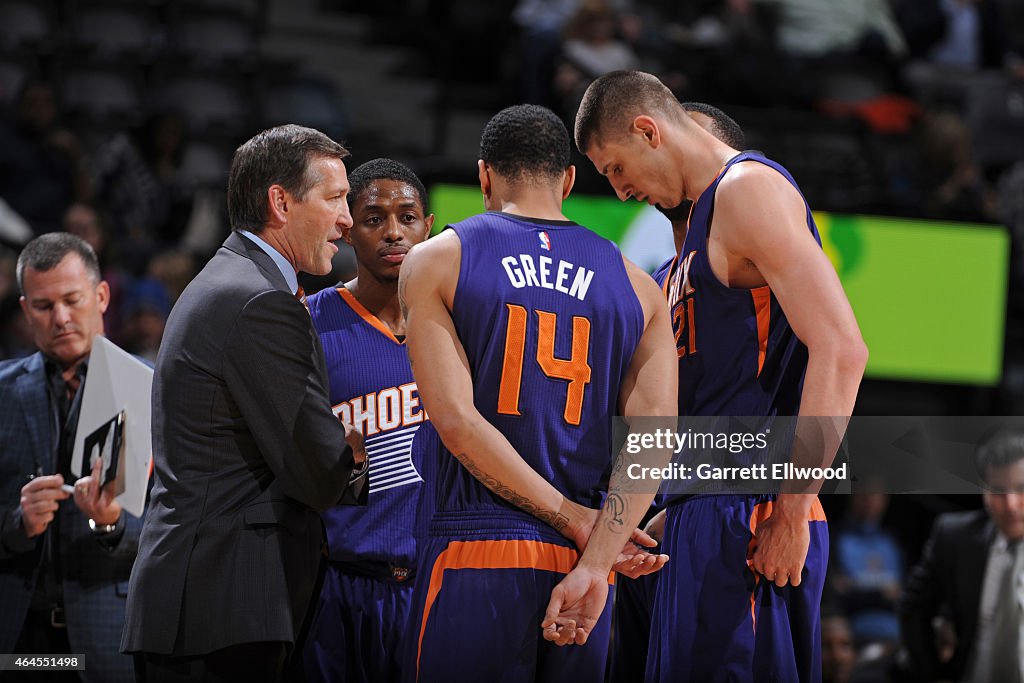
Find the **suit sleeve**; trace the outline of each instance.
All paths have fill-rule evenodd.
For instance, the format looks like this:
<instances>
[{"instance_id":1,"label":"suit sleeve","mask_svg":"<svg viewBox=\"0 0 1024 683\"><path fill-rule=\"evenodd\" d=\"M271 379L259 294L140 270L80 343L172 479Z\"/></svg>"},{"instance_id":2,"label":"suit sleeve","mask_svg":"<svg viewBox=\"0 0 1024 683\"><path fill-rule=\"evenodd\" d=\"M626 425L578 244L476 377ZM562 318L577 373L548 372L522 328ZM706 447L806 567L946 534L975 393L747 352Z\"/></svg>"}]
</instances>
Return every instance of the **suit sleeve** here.
<instances>
[{"instance_id":1,"label":"suit sleeve","mask_svg":"<svg viewBox=\"0 0 1024 683\"><path fill-rule=\"evenodd\" d=\"M902 638L907 649L912 668L922 681L933 681L938 677L940 667L932 622L946 598L940 575L944 555L945 539L943 519L938 518L923 551L921 559L908 576L901 597L899 608Z\"/></svg>"},{"instance_id":2,"label":"suit sleeve","mask_svg":"<svg viewBox=\"0 0 1024 683\"><path fill-rule=\"evenodd\" d=\"M353 465L352 449L346 444L344 427L331 412L322 367L322 356L308 312L286 292L268 290L249 300L236 318L232 342L226 347L224 376L229 392L238 406L268 465L286 495L321 512L335 504L345 491Z\"/></svg>"},{"instance_id":3,"label":"suit sleeve","mask_svg":"<svg viewBox=\"0 0 1024 683\"><path fill-rule=\"evenodd\" d=\"M20 506L0 512L0 560L5 560L34 550L40 537L31 539L27 538L22 527Z\"/></svg>"}]
</instances>

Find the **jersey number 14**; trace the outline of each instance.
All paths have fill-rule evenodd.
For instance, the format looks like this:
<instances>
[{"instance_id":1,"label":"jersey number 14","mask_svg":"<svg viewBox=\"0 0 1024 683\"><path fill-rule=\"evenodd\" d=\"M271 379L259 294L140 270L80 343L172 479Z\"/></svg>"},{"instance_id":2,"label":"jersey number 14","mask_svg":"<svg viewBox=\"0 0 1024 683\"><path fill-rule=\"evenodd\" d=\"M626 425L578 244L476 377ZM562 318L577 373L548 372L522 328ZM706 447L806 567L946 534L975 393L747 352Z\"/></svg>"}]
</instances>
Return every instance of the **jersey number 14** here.
<instances>
[{"instance_id":1,"label":"jersey number 14","mask_svg":"<svg viewBox=\"0 0 1024 683\"><path fill-rule=\"evenodd\" d=\"M573 316L571 354L568 360L556 358L554 352L557 317L555 313L537 310L538 333L537 337L536 362L546 377L568 381L566 400L563 416L566 422L577 427L580 423L585 389L591 380L591 367L588 362L591 322L585 317ZM520 416L519 405L523 367L526 349L526 334L529 317L526 308L513 304L507 304L509 316L505 336L505 344L501 378L498 397L498 414Z\"/></svg>"}]
</instances>

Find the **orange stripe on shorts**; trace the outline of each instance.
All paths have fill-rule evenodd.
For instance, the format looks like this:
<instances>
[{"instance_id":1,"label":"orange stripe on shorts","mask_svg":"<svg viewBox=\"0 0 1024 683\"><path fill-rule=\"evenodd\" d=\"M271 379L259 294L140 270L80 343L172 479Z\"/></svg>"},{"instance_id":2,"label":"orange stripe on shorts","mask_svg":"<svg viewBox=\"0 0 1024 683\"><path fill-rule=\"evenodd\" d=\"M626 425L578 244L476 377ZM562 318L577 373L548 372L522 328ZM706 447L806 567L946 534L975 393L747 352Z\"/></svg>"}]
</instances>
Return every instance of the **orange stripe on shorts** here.
<instances>
[{"instance_id":1,"label":"orange stripe on shorts","mask_svg":"<svg viewBox=\"0 0 1024 683\"><path fill-rule=\"evenodd\" d=\"M440 590L445 570L478 569L528 568L566 573L571 571L579 557L578 552L570 548L532 540L513 539L507 540L453 541L436 559L432 569L422 618L417 651L417 680L425 628L430 612Z\"/></svg>"}]
</instances>

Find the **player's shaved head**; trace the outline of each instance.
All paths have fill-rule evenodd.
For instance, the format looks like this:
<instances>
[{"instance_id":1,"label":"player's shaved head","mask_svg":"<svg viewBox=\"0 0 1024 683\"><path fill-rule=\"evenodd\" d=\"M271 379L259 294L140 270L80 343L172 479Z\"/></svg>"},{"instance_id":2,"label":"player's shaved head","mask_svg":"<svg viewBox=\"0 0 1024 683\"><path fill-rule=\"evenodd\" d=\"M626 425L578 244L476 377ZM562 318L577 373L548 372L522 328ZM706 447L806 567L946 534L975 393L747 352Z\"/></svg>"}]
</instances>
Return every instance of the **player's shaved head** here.
<instances>
[{"instance_id":1,"label":"player's shaved head","mask_svg":"<svg viewBox=\"0 0 1024 683\"><path fill-rule=\"evenodd\" d=\"M656 77L648 73L636 71L613 71L600 77L590 85L584 95L577 113L575 124L575 139L578 149L585 154L591 147L612 136L625 135L634 119L641 115L660 115L677 121L683 113L682 107L669 88Z\"/></svg>"}]
</instances>

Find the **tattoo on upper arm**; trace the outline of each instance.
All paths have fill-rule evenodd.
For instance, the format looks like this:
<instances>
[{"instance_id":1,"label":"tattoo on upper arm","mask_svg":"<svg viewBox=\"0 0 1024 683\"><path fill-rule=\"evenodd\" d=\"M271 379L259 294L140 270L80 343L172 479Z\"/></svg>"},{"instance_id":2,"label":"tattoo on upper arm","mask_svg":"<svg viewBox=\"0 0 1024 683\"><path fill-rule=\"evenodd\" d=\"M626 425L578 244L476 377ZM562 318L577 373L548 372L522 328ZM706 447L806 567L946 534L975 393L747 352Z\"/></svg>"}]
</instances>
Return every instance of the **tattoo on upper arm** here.
<instances>
[{"instance_id":1,"label":"tattoo on upper arm","mask_svg":"<svg viewBox=\"0 0 1024 683\"><path fill-rule=\"evenodd\" d=\"M400 308L403 318L407 323L408 319L408 309L406 301L406 295L408 271L406 271L405 276L400 278L399 287L399 300Z\"/></svg>"},{"instance_id":2,"label":"tattoo on upper arm","mask_svg":"<svg viewBox=\"0 0 1024 683\"><path fill-rule=\"evenodd\" d=\"M542 509L530 500L496 479L486 474L464 453L452 453L462 465L477 479L493 492L518 508L536 517L558 531L562 531L570 522L566 516L556 512L550 512Z\"/></svg>"},{"instance_id":3,"label":"tattoo on upper arm","mask_svg":"<svg viewBox=\"0 0 1024 683\"><path fill-rule=\"evenodd\" d=\"M416 264L415 259L407 260L403 263L399 283L399 289L398 293L400 309L404 319L407 321L409 311L407 302L408 280L412 277Z\"/></svg>"}]
</instances>

